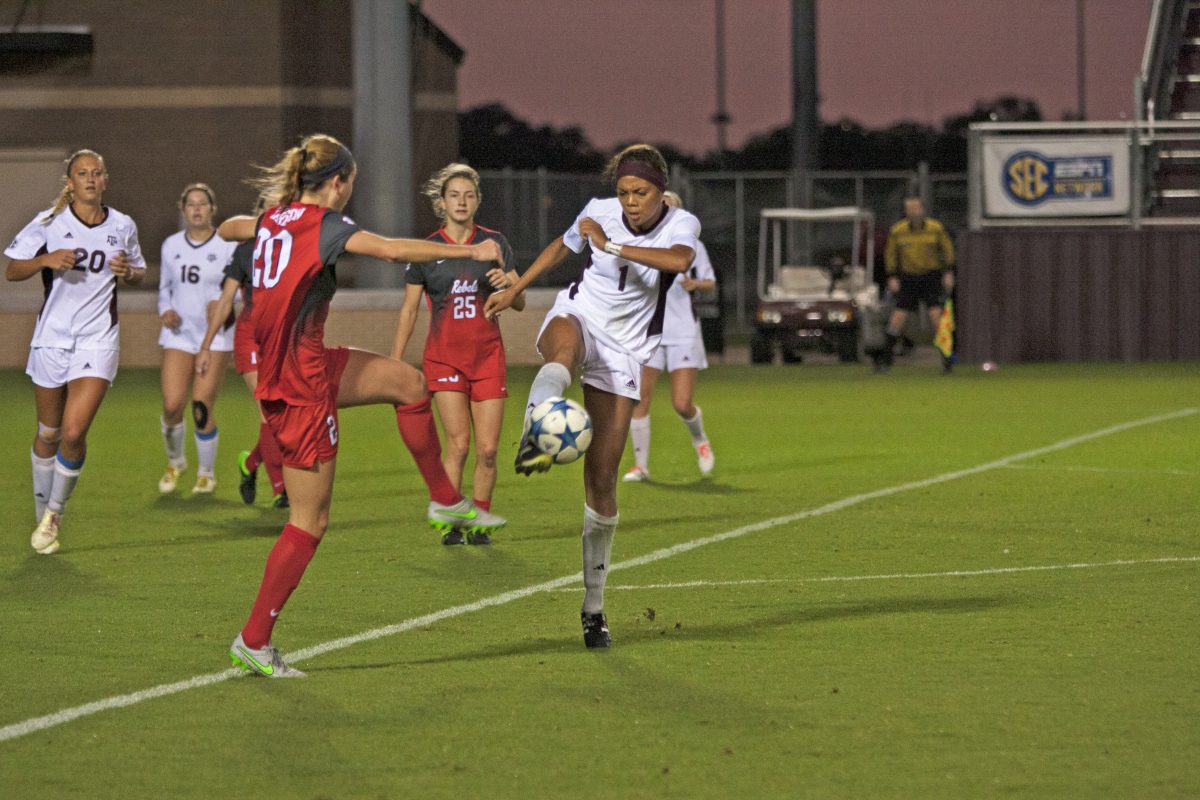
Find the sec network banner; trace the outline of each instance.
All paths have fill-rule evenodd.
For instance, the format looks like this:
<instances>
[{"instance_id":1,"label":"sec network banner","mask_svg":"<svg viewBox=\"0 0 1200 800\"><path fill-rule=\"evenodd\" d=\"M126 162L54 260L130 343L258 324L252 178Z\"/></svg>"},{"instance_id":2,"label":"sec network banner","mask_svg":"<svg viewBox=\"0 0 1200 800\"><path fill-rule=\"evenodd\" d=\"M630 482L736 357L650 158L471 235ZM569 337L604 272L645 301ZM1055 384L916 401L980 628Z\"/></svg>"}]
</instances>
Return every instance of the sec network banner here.
<instances>
[{"instance_id":1,"label":"sec network banner","mask_svg":"<svg viewBox=\"0 0 1200 800\"><path fill-rule=\"evenodd\" d=\"M1040 137L986 137L983 141L984 212L989 218L1018 217L1081 217L1125 215L1129 213L1131 203L1129 143L1124 136L1044 136Z\"/></svg>"}]
</instances>

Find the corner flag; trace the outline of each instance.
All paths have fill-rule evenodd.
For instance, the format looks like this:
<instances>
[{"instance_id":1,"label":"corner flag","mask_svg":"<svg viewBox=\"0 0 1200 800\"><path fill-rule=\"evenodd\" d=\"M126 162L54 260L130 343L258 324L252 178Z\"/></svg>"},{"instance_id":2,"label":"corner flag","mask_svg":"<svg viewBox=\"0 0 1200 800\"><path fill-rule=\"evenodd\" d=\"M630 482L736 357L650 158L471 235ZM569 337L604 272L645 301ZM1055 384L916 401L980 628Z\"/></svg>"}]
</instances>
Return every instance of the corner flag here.
<instances>
[{"instance_id":1,"label":"corner flag","mask_svg":"<svg viewBox=\"0 0 1200 800\"><path fill-rule=\"evenodd\" d=\"M950 358L954 351L954 332L956 327L954 317L953 301L947 297L944 303L934 340L934 345L942 354L946 358Z\"/></svg>"}]
</instances>

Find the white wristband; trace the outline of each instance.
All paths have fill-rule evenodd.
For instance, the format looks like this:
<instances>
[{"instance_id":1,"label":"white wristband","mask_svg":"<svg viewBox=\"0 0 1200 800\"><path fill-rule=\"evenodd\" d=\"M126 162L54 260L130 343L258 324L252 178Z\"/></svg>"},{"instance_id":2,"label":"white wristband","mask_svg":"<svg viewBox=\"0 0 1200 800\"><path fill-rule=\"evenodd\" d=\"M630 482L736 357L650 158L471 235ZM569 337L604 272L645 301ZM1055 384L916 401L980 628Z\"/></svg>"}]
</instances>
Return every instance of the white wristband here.
<instances>
[{"instance_id":1,"label":"white wristband","mask_svg":"<svg viewBox=\"0 0 1200 800\"><path fill-rule=\"evenodd\" d=\"M622 252L622 246L611 241L607 241L603 248L605 252L616 257L620 257Z\"/></svg>"}]
</instances>

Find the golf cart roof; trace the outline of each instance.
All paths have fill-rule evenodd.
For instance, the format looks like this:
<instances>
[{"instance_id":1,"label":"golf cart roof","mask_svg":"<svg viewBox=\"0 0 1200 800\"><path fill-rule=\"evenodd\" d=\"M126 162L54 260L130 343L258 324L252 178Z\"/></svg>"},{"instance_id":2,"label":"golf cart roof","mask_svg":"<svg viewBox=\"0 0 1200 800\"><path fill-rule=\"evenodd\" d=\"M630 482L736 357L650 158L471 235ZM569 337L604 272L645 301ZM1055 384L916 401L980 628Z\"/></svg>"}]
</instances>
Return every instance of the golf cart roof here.
<instances>
[{"instance_id":1,"label":"golf cart roof","mask_svg":"<svg viewBox=\"0 0 1200 800\"><path fill-rule=\"evenodd\" d=\"M874 220L874 215L871 210L857 207L836 207L820 209L784 208L762 209L761 214L762 219L805 221L843 221Z\"/></svg>"}]
</instances>

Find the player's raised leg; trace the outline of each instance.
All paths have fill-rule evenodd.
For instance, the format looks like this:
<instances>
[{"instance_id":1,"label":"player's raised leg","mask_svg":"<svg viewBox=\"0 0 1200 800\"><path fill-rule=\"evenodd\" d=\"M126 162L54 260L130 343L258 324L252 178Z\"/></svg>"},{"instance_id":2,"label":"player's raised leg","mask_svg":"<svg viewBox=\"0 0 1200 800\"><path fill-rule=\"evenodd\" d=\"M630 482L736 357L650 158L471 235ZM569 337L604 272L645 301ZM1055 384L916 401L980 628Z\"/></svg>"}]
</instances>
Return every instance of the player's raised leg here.
<instances>
[{"instance_id":1,"label":"player's raised leg","mask_svg":"<svg viewBox=\"0 0 1200 800\"><path fill-rule=\"evenodd\" d=\"M572 382L572 375L583 360L585 347L578 320L569 315L559 315L548 321L538 340L538 349L546 361L535 377L531 385L524 413L523 427L515 466L518 473L527 475L548 470L553 463L551 457L540 451L528 437L530 425L530 412L542 402L553 397L563 397Z\"/></svg>"},{"instance_id":2,"label":"player's raised leg","mask_svg":"<svg viewBox=\"0 0 1200 800\"><path fill-rule=\"evenodd\" d=\"M337 400L339 408L382 403L395 405L399 431L429 490L430 498L426 521L439 530L459 527L466 531L494 531L504 526L505 519L477 508L469 500L463 497L448 477L441 459L441 446L433 418L430 399L423 374L407 363L363 350L350 349L346 366L342 374Z\"/></svg>"}]
</instances>

